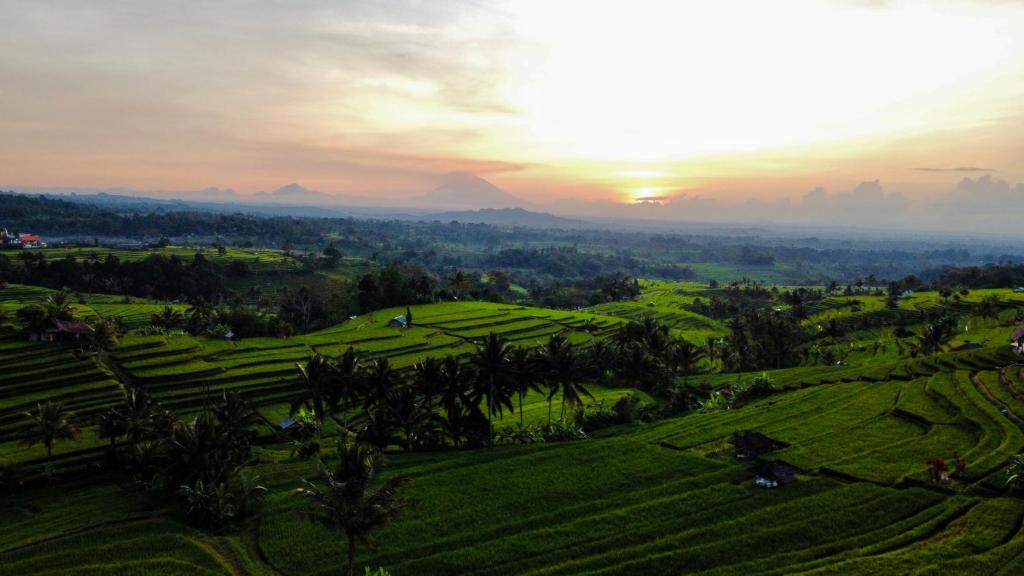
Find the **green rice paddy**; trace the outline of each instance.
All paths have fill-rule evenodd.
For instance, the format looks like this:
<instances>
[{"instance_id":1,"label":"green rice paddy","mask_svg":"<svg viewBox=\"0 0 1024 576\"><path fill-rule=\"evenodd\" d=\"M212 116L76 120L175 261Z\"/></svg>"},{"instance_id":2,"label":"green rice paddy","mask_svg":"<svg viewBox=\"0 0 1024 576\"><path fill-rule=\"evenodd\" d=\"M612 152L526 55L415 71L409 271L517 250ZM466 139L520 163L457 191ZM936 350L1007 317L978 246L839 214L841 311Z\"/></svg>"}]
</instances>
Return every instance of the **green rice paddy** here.
<instances>
[{"instance_id":1,"label":"green rice paddy","mask_svg":"<svg viewBox=\"0 0 1024 576\"><path fill-rule=\"evenodd\" d=\"M693 411L683 416L603 430L590 440L466 451L389 454L389 473L412 477L408 494L418 505L372 538L379 546L361 551L360 565L385 566L395 575L828 574L1024 574L1024 502L1005 489L1005 465L1024 448L1024 376L1006 342L1022 297L1009 291L977 291L948 304L932 293L917 294L890 310L881 296L832 297L816 303L804 325L809 331L836 318L845 334L832 345L850 349L841 365L806 364L767 373L778 393L733 410ZM405 307L379 311L319 332L288 339L252 339L236 342L186 336L128 336L104 359L8 337L0 341L0 459L37 465L42 453L16 444L23 411L42 398L59 397L81 415L91 414L119 397L119 379L144 386L165 404L184 414L200 409L208 395L235 389L258 405L271 422L284 416L296 364L315 352L336 356L351 345L368 358L384 357L403 370L425 357L469 353L479 338L493 331L524 345L539 345L558 332L585 346L612 333L620 323L652 314L695 343L726 335L727 327L692 310L694 298L707 298L706 289L694 284L654 283L637 301L609 303L577 313L470 301L413 306L414 325L406 330L387 326ZM113 484L94 481L34 489L5 505L0 527L0 567L18 574L339 574L344 558L343 538L300 517L306 503L292 493L301 478L315 474L313 463L292 458L286 445L260 446L254 467L270 491L260 516L235 533L204 534L187 527L177 515ZM801 468L797 483L771 490L754 486L750 462L737 459L728 439L742 430L758 430L784 445L767 456ZM912 358L891 328L894 317L916 331L925 312L947 304L961 313L957 334L944 353ZM96 461L103 443L88 430L80 442L57 444L56 465L69 469ZM951 460L955 452L967 463L963 475L940 487L930 482L926 462L934 458ZM761 374L722 374L706 362L690 381L720 387ZM982 297L998 294L1003 307L997 318L982 318L972 312ZM523 411L530 422L546 417L546 400L534 393ZM596 402L611 403L631 389L594 386ZM89 302L99 316L108 305Z\"/></svg>"}]
</instances>

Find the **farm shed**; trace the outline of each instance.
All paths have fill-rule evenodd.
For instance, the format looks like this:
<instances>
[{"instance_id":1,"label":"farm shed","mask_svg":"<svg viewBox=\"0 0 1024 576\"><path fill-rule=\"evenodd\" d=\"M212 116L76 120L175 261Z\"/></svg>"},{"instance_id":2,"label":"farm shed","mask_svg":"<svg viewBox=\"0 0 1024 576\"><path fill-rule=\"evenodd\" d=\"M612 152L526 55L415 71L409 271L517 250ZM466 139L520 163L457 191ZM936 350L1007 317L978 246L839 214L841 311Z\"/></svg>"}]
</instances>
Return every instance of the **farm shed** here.
<instances>
[{"instance_id":1,"label":"farm shed","mask_svg":"<svg viewBox=\"0 0 1024 576\"><path fill-rule=\"evenodd\" d=\"M83 321L77 320L64 321L62 320L54 320L52 327L30 334L30 341L49 342L78 342L90 336L94 331L93 327Z\"/></svg>"},{"instance_id":2,"label":"farm shed","mask_svg":"<svg viewBox=\"0 0 1024 576\"><path fill-rule=\"evenodd\" d=\"M785 443L770 438L760 432L750 431L736 432L729 442L734 446L736 457L743 459L751 459L787 446Z\"/></svg>"},{"instance_id":3,"label":"farm shed","mask_svg":"<svg viewBox=\"0 0 1024 576\"><path fill-rule=\"evenodd\" d=\"M755 485L760 487L773 488L794 483L796 480L796 475L802 472L802 470L790 464L780 460L768 461L759 463L754 469L755 477Z\"/></svg>"},{"instance_id":4,"label":"farm shed","mask_svg":"<svg viewBox=\"0 0 1024 576\"><path fill-rule=\"evenodd\" d=\"M1017 354L1024 352L1024 324L1020 324L1010 337L1010 342Z\"/></svg>"},{"instance_id":5,"label":"farm shed","mask_svg":"<svg viewBox=\"0 0 1024 576\"><path fill-rule=\"evenodd\" d=\"M398 328L408 328L408 323L407 319L405 315L400 315L391 319L388 324L389 327Z\"/></svg>"}]
</instances>

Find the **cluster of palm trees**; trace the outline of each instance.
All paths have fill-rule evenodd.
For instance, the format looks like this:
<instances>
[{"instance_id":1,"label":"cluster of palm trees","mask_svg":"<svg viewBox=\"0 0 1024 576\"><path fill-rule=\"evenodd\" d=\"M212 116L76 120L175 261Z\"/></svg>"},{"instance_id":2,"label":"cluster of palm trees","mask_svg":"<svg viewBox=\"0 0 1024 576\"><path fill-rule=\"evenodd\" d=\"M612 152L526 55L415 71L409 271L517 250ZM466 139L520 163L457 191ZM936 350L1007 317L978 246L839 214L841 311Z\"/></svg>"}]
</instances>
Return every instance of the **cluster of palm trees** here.
<instances>
[{"instance_id":1,"label":"cluster of palm trees","mask_svg":"<svg viewBox=\"0 0 1024 576\"><path fill-rule=\"evenodd\" d=\"M264 490L249 476L242 475L242 467L251 461L251 448L256 435L255 427L265 422L246 401L236 394L224 392L219 399L191 418L180 418L152 399L141 388L128 388L125 393L123 401L98 415L96 421L100 437L110 439L110 463L121 466L141 485L163 496L176 499L192 522L204 526L217 526L243 514L255 497Z\"/></svg>"},{"instance_id":2,"label":"cluster of palm trees","mask_svg":"<svg viewBox=\"0 0 1024 576\"><path fill-rule=\"evenodd\" d=\"M668 397L685 396L677 405L681 410L690 407L688 380L706 358L716 358L718 343L713 339L704 347L670 335L668 328L651 318L625 325L610 342L599 341L588 347L578 347L562 334L553 335L542 347L528 348L513 345L495 332L478 341L476 350L467 357L428 358L414 365L411 371L396 370L386 358L366 359L351 347L335 359L316 354L297 366L299 376L292 405L292 415L306 408L319 426L329 417L346 429L359 430L359 439L381 448L397 443L407 450L494 445L496 420L508 413L518 413L520 427L525 427L524 404L529 394L542 394L547 404L547 426L568 420L579 421L586 398L594 398L587 388L589 382L615 383Z\"/></svg>"},{"instance_id":3,"label":"cluster of palm trees","mask_svg":"<svg viewBox=\"0 0 1024 576\"><path fill-rule=\"evenodd\" d=\"M207 333L222 333L227 331L226 322L227 310L222 307L212 305L204 299L197 298L189 302L189 307L185 312L167 304L159 313L151 315L150 325L160 330L167 332L178 330L184 330L191 334L196 335Z\"/></svg>"},{"instance_id":4,"label":"cluster of palm trees","mask_svg":"<svg viewBox=\"0 0 1024 576\"><path fill-rule=\"evenodd\" d=\"M560 398L560 418L574 412L590 394L583 382L595 375L589 369L589 357L562 335L552 336L543 348L535 350L514 346L497 334L492 333L479 342L475 352L463 359L453 356L426 359L414 365L411 371L396 370L386 358L365 359L351 347L334 360L316 353L298 367L297 389L292 405L293 414L305 406L321 426L326 418L333 417L345 428L360 427L359 439L381 448L396 443L408 449L494 445L494 420L506 413L520 412L520 424L524 426L523 409L525 397L532 392L546 394L550 424L554 401Z\"/></svg>"}]
</instances>

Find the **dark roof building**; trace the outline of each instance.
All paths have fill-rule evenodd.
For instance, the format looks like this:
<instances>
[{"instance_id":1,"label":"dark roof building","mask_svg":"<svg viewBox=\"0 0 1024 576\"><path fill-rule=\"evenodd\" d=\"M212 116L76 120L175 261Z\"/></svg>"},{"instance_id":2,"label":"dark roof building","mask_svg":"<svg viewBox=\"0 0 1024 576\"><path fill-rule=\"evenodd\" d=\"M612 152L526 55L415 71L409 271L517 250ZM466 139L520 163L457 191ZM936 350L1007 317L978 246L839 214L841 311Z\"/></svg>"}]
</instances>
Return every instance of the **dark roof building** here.
<instances>
[{"instance_id":1,"label":"dark roof building","mask_svg":"<svg viewBox=\"0 0 1024 576\"><path fill-rule=\"evenodd\" d=\"M30 333L29 339L32 341L47 342L80 342L85 340L95 332L94 328L86 322L79 320L59 320L53 320L52 326L46 329Z\"/></svg>"},{"instance_id":2,"label":"dark roof building","mask_svg":"<svg viewBox=\"0 0 1024 576\"><path fill-rule=\"evenodd\" d=\"M759 463L754 467L755 479L755 485L767 487L773 487L795 483L797 474L802 473L802 470L790 464L780 460L774 461L764 461Z\"/></svg>"},{"instance_id":3,"label":"dark roof building","mask_svg":"<svg viewBox=\"0 0 1024 576\"><path fill-rule=\"evenodd\" d=\"M755 458L762 455L776 450L788 446L786 443L772 439L759 432L751 431L735 432L730 442L734 446L736 457L744 459Z\"/></svg>"},{"instance_id":4,"label":"dark roof building","mask_svg":"<svg viewBox=\"0 0 1024 576\"><path fill-rule=\"evenodd\" d=\"M54 329L58 332L70 334L79 336L92 334L95 331L94 328L85 322L80 320L71 320L65 321L57 319L59 320L54 320Z\"/></svg>"}]
</instances>

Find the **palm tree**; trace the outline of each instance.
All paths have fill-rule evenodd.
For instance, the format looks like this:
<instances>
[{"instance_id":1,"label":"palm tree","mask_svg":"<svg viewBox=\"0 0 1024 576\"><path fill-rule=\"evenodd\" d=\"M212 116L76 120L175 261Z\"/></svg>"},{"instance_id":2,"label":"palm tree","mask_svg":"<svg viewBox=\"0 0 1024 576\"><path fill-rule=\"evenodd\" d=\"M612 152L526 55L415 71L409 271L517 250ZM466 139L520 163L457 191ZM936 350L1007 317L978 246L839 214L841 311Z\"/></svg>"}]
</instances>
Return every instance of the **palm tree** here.
<instances>
[{"instance_id":1,"label":"palm tree","mask_svg":"<svg viewBox=\"0 0 1024 576\"><path fill-rule=\"evenodd\" d=\"M140 442L154 431L155 425L154 419L155 413L154 404L143 389L133 388L125 391L124 402L120 408L114 408L130 447L134 450Z\"/></svg>"},{"instance_id":2,"label":"palm tree","mask_svg":"<svg viewBox=\"0 0 1024 576\"><path fill-rule=\"evenodd\" d=\"M398 495L398 491L408 480L402 476L391 478L378 488L372 487L383 464L383 457L380 451L354 441L350 434L344 434L338 445L338 461L332 471L323 461L318 460L322 485L303 479L303 486L296 492L310 500L312 508L308 514L310 520L332 529L344 532L347 540L347 576L353 576L358 543L367 544L371 532L386 525L406 507L407 503Z\"/></svg>"},{"instance_id":3,"label":"palm tree","mask_svg":"<svg viewBox=\"0 0 1024 576\"><path fill-rule=\"evenodd\" d=\"M213 407L211 411L232 453L238 461L243 462L249 459L251 452L251 444L256 432L252 429L264 422L257 412L235 391L224 391L222 395L221 401Z\"/></svg>"},{"instance_id":4,"label":"palm tree","mask_svg":"<svg viewBox=\"0 0 1024 576\"><path fill-rule=\"evenodd\" d=\"M406 450L411 452L436 430L440 417L427 407L426 403L419 398L415 389L409 386L405 386L389 396L388 405L388 411L395 424L401 429L404 437L404 446Z\"/></svg>"},{"instance_id":5,"label":"palm tree","mask_svg":"<svg viewBox=\"0 0 1024 576\"><path fill-rule=\"evenodd\" d=\"M541 377L541 372L535 355L526 348L517 346L512 349L509 355L509 369L512 383L518 398L521 429L525 426L523 409L524 397L532 390L540 392L539 384Z\"/></svg>"},{"instance_id":6,"label":"palm tree","mask_svg":"<svg viewBox=\"0 0 1024 576\"><path fill-rule=\"evenodd\" d=\"M94 348L98 350L109 350L118 343L118 330L116 324L110 320L102 319L94 323L93 328L94 329L90 336L91 342Z\"/></svg>"},{"instance_id":7,"label":"palm tree","mask_svg":"<svg viewBox=\"0 0 1024 576\"><path fill-rule=\"evenodd\" d=\"M187 311L187 321L189 333L198 334L211 324L213 315L213 310L209 303L203 298L197 298L190 303L190 307Z\"/></svg>"},{"instance_id":8,"label":"palm tree","mask_svg":"<svg viewBox=\"0 0 1024 576\"><path fill-rule=\"evenodd\" d=\"M998 319L1000 310L1002 305L1000 297L994 294L989 296L985 296L977 306L977 314L983 318L992 319Z\"/></svg>"},{"instance_id":9,"label":"palm tree","mask_svg":"<svg viewBox=\"0 0 1024 576\"><path fill-rule=\"evenodd\" d=\"M70 301L70 292L65 288L59 291L49 294L43 302L43 306L46 311L46 316L48 320L70 320L74 318L74 309Z\"/></svg>"},{"instance_id":10,"label":"palm tree","mask_svg":"<svg viewBox=\"0 0 1024 576\"><path fill-rule=\"evenodd\" d=\"M46 447L46 462L49 467L53 447L57 440L72 440L78 436L78 429L72 422L74 414L66 409L61 402L47 401L37 405L36 413L26 412L26 416L31 419L31 425L23 442L26 446L32 446L39 442Z\"/></svg>"},{"instance_id":11,"label":"palm tree","mask_svg":"<svg viewBox=\"0 0 1024 576\"><path fill-rule=\"evenodd\" d=\"M387 358L379 358L372 363L367 372L364 381L364 406L368 411L375 408L379 417L385 413L389 397L394 394L400 382L400 375L391 367Z\"/></svg>"},{"instance_id":12,"label":"palm tree","mask_svg":"<svg viewBox=\"0 0 1024 576\"><path fill-rule=\"evenodd\" d=\"M298 392L291 404L291 414L295 414L304 405L309 406L318 421L322 426L329 403L335 377L334 368L330 361L325 357L315 352L304 365L296 363L299 375L297 383Z\"/></svg>"},{"instance_id":13,"label":"palm tree","mask_svg":"<svg viewBox=\"0 0 1024 576\"><path fill-rule=\"evenodd\" d=\"M159 314L152 315L151 320L152 325L168 330L172 330L180 326L184 320L184 315L179 311L168 305L164 307L163 311Z\"/></svg>"},{"instance_id":14,"label":"palm tree","mask_svg":"<svg viewBox=\"0 0 1024 576\"><path fill-rule=\"evenodd\" d=\"M545 373L548 379L551 392L549 392L549 421L550 419L550 400L557 390L561 390L562 401L561 412L561 419L565 417L566 407L574 408L582 404L582 396L593 398L592 394L584 387L581 381L585 368L578 353L565 336L561 335L554 335L549 340L544 350Z\"/></svg>"},{"instance_id":15,"label":"palm tree","mask_svg":"<svg viewBox=\"0 0 1024 576\"><path fill-rule=\"evenodd\" d=\"M678 339L668 348L667 355L672 375L673 384L674 382L676 373L682 373L684 380L684 386L688 384L688 377L696 369L697 365L705 356L705 352L698 346L684 339Z\"/></svg>"},{"instance_id":16,"label":"palm tree","mask_svg":"<svg viewBox=\"0 0 1024 576\"><path fill-rule=\"evenodd\" d=\"M348 427L348 410L355 406L360 391L363 386L363 372L362 359L352 346L350 347L340 356L335 364L335 385L332 390L331 399L332 409L345 411L344 426Z\"/></svg>"},{"instance_id":17,"label":"palm tree","mask_svg":"<svg viewBox=\"0 0 1024 576\"><path fill-rule=\"evenodd\" d=\"M193 486L199 481L211 485L224 482L239 462L228 452L216 418L208 412L204 412L190 420L174 422L163 451L163 460L165 464L159 475L163 486L167 488L176 488L182 486Z\"/></svg>"},{"instance_id":18,"label":"palm tree","mask_svg":"<svg viewBox=\"0 0 1024 576\"><path fill-rule=\"evenodd\" d=\"M469 278L462 270L458 270L453 276L447 279L447 282L450 290L455 293L456 299L461 300L463 292L469 285Z\"/></svg>"},{"instance_id":19,"label":"palm tree","mask_svg":"<svg viewBox=\"0 0 1024 576\"><path fill-rule=\"evenodd\" d=\"M716 362L719 358L721 354L720 340L715 337L707 337L704 347L704 353L708 360L710 365L709 371L713 371Z\"/></svg>"},{"instance_id":20,"label":"palm tree","mask_svg":"<svg viewBox=\"0 0 1024 576\"><path fill-rule=\"evenodd\" d=\"M110 442L110 448L113 449L117 441L125 432L124 422L118 413L114 408L110 408L97 415L95 420L100 438L108 438Z\"/></svg>"},{"instance_id":21,"label":"palm tree","mask_svg":"<svg viewBox=\"0 0 1024 576\"><path fill-rule=\"evenodd\" d=\"M618 377L624 380L631 387L648 390L652 390L662 378L664 368L661 360L650 352L642 342L634 342L619 350L617 357L618 367Z\"/></svg>"},{"instance_id":22,"label":"palm tree","mask_svg":"<svg viewBox=\"0 0 1024 576\"><path fill-rule=\"evenodd\" d=\"M472 390L470 384L475 379L469 369L458 361L457 357L449 355L441 363L439 369L440 386L439 391L441 405L444 410L444 425L445 431L456 448L460 447L469 421L466 411L479 410L479 405L472 402Z\"/></svg>"},{"instance_id":23,"label":"palm tree","mask_svg":"<svg viewBox=\"0 0 1024 576\"><path fill-rule=\"evenodd\" d=\"M442 379L441 364L435 357L429 357L424 360L414 365L413 386L416 391L423 396L425 406L428 411L433 411L433 402L435 397L440 393L442 385Z\"/></svg>"},{"instance_id":24,"label":"palm tree","mask_svg":"<svg viewBox=\"0 0 1024 576\"><path fill-rule=\"evenodd\" d=\"M500 412L502 405L508 406L509 410L513 410L510 393L511 385L509 369L509 356L510 348L507 341L496 334L491 332L478 347L471 359L471 363L475 368L477 377L476 381L477 385L476 395L478 399L486 399L487 403L489 426L489 446L493 446L494 428L494 415L496 411Z\"/></svg>"}]
</instances>

